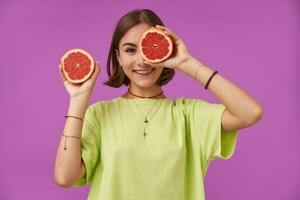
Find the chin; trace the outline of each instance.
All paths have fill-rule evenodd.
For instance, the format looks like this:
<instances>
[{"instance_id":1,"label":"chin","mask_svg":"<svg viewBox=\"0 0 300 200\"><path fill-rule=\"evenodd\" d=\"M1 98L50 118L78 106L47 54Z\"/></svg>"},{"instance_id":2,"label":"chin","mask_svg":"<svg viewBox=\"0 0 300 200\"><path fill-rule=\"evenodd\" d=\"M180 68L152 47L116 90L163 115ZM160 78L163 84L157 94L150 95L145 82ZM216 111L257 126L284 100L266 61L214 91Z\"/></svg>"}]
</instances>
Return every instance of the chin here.
<instances>
[{"instance_id":1,"label":"chin","mask_svg":"<svg viewBox=\"0 0 300 200\"><path fill-rule=\"evenodd\" d=\"M150 88L154 86L156 84L154 83L135 83L136 86L140 88Z\"/></svg>"},{"instance_id":2,"label":"chin","mask_svg":"<svg viewBox=\"0 0 300 200\"><path fill-rule=\"evenodd\" d=\"M156 85L156 81L158 80L153 81L147 80L139 80L131 82L136 86L140 88L148 88L152 87Z\"/></svg>"}]
</instances>

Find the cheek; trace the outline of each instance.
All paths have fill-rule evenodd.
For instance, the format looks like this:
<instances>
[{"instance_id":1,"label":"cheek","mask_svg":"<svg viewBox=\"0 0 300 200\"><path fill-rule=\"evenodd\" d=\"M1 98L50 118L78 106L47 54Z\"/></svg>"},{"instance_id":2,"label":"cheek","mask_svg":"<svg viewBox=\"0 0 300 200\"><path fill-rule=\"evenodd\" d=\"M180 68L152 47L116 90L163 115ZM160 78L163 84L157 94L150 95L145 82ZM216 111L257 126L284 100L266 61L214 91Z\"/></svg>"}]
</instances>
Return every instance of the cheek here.
<instances>
[{"instance_id":1,"label":"cheek","mask_svg":"<svg viewBox=\"0 0 300 200\"><path fill-rule=\"evenodd\" d=\"M130 66L134 64L135 62L135 56L133 55L128 55L124 54L126 55L120 55L120 60L122 64L122 65L126 66Z\"/></svg>"},{"instance_id":2,"label":"cheek","mask_svg":"<svg viewBox=\"0 0 300 200\"><path fill-rule=\"evenodd\" d=\"M122 66L123 70L126 74L126 75L130 75L132 73L132 69L133 69L135 65L133 59L127 56L125 58L125 56L121 59L123 60L119 60L122 62Z\"/></svg>"}]
</instances>

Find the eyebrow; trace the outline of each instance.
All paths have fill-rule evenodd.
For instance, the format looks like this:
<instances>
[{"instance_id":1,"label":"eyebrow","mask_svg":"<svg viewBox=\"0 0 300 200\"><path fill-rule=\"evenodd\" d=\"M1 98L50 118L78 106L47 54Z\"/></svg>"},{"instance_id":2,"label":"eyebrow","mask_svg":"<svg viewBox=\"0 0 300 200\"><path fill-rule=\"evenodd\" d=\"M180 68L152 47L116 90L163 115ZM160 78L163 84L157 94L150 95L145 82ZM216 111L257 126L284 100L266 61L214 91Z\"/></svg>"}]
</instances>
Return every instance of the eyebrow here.
<instances>
[{"instance_id":1,"label":"eyebrow","mask_svg":"<svg viewBox=\"0 0 300 200\"><path fill-rule=\"evenodd\" d=\"M129 42L125 43L122 45L122 47L126 45L128 45L132 46L137 47L137 45L133 43L127 43Z\"/></svg>"}]
</instances>

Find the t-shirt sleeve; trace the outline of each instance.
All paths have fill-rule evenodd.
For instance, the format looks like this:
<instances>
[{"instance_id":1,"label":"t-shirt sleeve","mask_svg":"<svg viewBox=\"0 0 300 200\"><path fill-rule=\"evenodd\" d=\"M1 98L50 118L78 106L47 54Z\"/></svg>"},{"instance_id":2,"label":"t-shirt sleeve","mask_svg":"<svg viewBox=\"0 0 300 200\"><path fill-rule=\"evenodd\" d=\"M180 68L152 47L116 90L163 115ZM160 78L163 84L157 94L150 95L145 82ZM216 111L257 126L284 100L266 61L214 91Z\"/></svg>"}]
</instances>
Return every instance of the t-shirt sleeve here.
<instances>
[{"instance_id":1,"label":"t-shirt sleeve","mask_svg":"<svg viewBox=\"0 0 300 200\"><path fill-rule=\"evenodd\" d=\"M213 160L217 158L225 159L229 159L233 154L235 149L237 138L237 130L227 131L222 131L222 114L226 107L222 104L209 103L209 102L199 99L191 100L190 115L191 130L195 131L195 133L198 137L200 146L200 155L207 161Z\"/></svg>"},{"instance_id":2,"label":"t-shirt sleeve","mask_svg":"<svg viewBox=\"0 0 300 200\"><path fill-rule=\"evenodd\" d=\"M96 167L99 164L100 160L100 127L99 123L96 119L96 114L94 108L90 106L86 111L84 118L82 130L81 141L81 146L82 152L81 157L83 162L84 162L86 169L86 171L85 175L75 182L72 186L73 187L79 187L92 182L93 177L95 173Z\"/></svg>"}]
</instances>

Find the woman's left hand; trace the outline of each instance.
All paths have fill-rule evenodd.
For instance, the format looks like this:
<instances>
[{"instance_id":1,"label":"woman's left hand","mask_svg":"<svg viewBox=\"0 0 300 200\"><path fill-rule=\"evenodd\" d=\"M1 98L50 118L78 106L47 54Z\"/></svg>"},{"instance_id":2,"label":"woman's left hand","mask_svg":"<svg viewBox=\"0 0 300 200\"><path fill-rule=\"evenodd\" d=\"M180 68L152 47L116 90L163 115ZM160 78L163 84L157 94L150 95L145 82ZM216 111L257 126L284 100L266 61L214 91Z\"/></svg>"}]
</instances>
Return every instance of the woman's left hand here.
<instances>
[{"instance_id":1,"label":"woman's left hand","mask_svg":"<svg viewBox=\"0 0 300 200\"><path fill-rule=\"evenodd\" d=\"M154 67L162 67L173 68L175 69L181 67L185 62L191 58L191 56L183 41L172 31L168 28L164 26L156 25L156 28L164 31L164 33L170 37L172 39L173 43L173 51L170 57L164 61L158 63L154 63L146 61L145 62L145 63Z\"/></svg>"}]
</instances>

